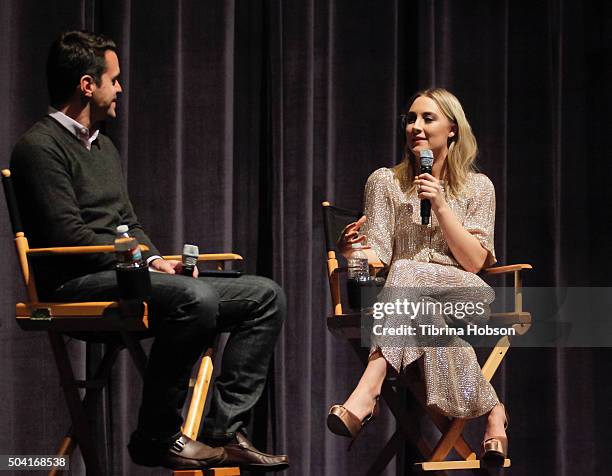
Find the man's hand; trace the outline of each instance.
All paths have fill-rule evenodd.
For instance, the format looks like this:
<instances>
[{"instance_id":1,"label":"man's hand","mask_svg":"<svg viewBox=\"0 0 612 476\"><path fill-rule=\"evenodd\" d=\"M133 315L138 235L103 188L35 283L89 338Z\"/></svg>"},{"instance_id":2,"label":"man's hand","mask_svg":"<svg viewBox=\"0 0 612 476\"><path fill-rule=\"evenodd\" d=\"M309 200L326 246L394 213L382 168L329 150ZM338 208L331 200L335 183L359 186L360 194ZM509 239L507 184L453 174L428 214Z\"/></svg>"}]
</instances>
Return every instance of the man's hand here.
<instances>
[{"instance_id":1,"label":"man's hand","mask_svg":"<svg viewBox=\"0 0 612 476\"><path fill-rule=\"evenodd\" d=\"M152 261L149 265L152 268L157 271L169 274L182 274L183 268L183 263L178 260L166 260L159 258ZM198 277L199 273L197 266L193 270L193 277Z\"/></svg>"},{"instance_id":2,"label":"man's hand","mask_svg":"<svg viewBox=\"0 0 612 476\"><path fill-rule=\"evenodd\" d=\"M177 260L166 260L159 258L152 261L149 265L152 268L157 271L169 274L175 274L180 271L178 268L179 264L183 267L181 262Z\"/></svg>"}]
</instances>

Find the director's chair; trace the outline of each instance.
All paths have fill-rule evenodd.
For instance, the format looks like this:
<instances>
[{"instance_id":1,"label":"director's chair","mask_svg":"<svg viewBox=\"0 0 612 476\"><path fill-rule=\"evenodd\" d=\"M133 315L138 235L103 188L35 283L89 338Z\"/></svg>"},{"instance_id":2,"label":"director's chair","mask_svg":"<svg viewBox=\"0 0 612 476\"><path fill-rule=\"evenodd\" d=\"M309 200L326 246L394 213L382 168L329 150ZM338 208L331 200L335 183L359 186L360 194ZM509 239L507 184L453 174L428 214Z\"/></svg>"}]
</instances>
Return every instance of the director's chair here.
<instances>
[{"instance_id":1,"label":"director's chair","mask_svg":"<svg viewBox=\"0 0 612 476\"><path fill-rule=\"evenodd\" d=\"M54 256L58 257L94 253L114 253L114 246L85 246L42 248L31 249L24 233L9 169L3 169L2 180L11 223L22 281L25 287L28 302L16 304L16 321L20 328L30 331L47 331L72 424L56 451L58 456L70 456L78 444L89 476L101 476L107 473L101 467L91 434L88 410L94 408L95 403L108 383L113 366L121 350L126 347L140 375L144 376L147 360L139 339L153 336L149 332L147 303L127 301L117 302L40 302L29 259L41 256ZM205 401L212 373L212 349L208 349L202 357L197 373L197 377L192 383L191 398L183 430L188 437L197 439ZM75 378L73 367L68 354L64 337L67 334L87 342L100 342L105 344L106 348L99 364L85 380ZM213 468L203 471L174 471L175 475L190 476L240 476L240 468ZM223 269L225 261L242 260L242 256L232 253L199 255L198 260L215 262L218 270ZM57 475L63 468L56 467L50 470L49 475ZM180 256L167 256L166 259L180 259ZM80 389L85 389L85 394L81 398Z\"/></svg>"},{"instance_id":2,"label":"director's chair","mask_svg":"<svg viewBox=\"0 0 612 476\"><path fill-rule=\"evenodd\" d=\"M435 471L441 474L449 470L477 470L485 466L462 435L463 429L468 420L447 417L426 406L424 382L420 378L418 366L412 365L396 378L387 378L383 384L381 395L396 420L398 428L385 445L367 471L367 476L380 474L391 460L402 448L404 439L408 439L423 461L416 463L417 467L424 471ZM340 267L337 254L336 242L345 226L359 219L361 214L355 211L333 206L325 200L322 204L326 249L326 262L333 309L333 314L327 317L327 327L336 336L345 338L363 363L367 366L368 350L361 347L362 312L349 312L343 301L343 281L341 277L346 271L346 267ZM531 314L522 310L522 283L520 271L533 268L528 264L517 264L484 269L483 274L494 275L514 273L514 308L511 312L491 314L488 324L492 326L512 327L518 336L524 334L531 327ZM504 336L499 339L482 367L483 376L490 381L503 360L510 346L510 337ZM424 411L442 434L435 447L431 447L419 432L417 422ZM403 387L408 387L423 409L404 407L399 391ZM383 267L382 262L369 265L376 275ZM461 460L446 460L453 449ZM502 467L509 467L512 462L507 457Z\"/></svg>"}]
</instances>

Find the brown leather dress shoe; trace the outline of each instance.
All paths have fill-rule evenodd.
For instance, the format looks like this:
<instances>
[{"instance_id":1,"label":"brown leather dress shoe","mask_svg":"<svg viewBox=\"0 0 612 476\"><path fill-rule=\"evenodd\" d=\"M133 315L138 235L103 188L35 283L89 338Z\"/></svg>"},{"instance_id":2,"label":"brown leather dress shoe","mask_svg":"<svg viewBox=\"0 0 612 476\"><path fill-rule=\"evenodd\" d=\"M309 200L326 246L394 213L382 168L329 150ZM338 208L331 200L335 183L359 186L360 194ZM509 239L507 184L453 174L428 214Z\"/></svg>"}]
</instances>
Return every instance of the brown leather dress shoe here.
<instances>
[{"instance_id":1,"label":"brown leather dress shoe","mask_svg":"<svg viewBox=\"0 0 612 476\"><path fill-rule=\"evenodd\" d=\"M224 448L213 448L198 441L194 441L184 435L171 442L153 439L136 430L131 437L128 447L131 458L135 463L143 466L152 467L160 466L174 470L204 469L224 464L226 456Z\"/></svg>"},{"instance_id":2,"label":"brown leather dress shoe","mask_svg":"<svg viewBox=\"0 0 612 476\"><path fill-rule=\"evenodd\" d=\"M253 445L241 431L235 433L235 438L225 443L207 439L204 440L212 446L225 449L226 458L222 465L226 467L237 466L242 469L254 471L279 471L289 468L289 459L287 455L274 455L265 453L258 450Z\"/></svg>"}]
</instances>

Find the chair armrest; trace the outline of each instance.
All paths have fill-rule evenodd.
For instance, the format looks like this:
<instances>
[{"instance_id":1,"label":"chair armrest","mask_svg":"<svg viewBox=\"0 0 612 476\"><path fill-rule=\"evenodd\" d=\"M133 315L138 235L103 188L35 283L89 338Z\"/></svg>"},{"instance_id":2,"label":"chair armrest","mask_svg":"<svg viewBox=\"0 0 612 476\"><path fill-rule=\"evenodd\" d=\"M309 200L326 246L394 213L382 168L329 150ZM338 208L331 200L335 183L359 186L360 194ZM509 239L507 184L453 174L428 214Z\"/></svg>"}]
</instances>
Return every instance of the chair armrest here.
<instances>
[{"instance_id":1,"label":"chair armrest","mask_svg":"<svg viewBox=\"0 0 612 476\"><path fill-rule=\"evenodd\" d=\"M202 254L198 255L198 261L240 261L244 258L240 255L232 253L212 253L210 254ZM181 260L183 256L179 255L168 255L163 257L164 259L169 260Z\"/></svg>"},{"instance_id":2,"label":"chair armrest","mask_svg":"<svg viewBox=\"0 0 612 476\"><path fill-rule=\"evenodd\" d=\"M496 267L486 268L482 270L483 273L488 274L500 274L523 270L526 269L532 269L532 266L529 264L514 264L512 265L500 266Z\"/></svg>"},{"instance_id":3,"label":"chair armrest","mask_svg":"<svg viewBox=\"0 0 612 476\"><path fill-rule=\"evenodd\" d=\"M40 256L63 255L84 254L107 253L113 253L115 250L113 245L94 245L90 246L79 246L61 247L39 248L32 248L26 251L27 256ZM148 246L140 244L140 249L144 252L149 250Z\"/></svg>"}]
</instances>

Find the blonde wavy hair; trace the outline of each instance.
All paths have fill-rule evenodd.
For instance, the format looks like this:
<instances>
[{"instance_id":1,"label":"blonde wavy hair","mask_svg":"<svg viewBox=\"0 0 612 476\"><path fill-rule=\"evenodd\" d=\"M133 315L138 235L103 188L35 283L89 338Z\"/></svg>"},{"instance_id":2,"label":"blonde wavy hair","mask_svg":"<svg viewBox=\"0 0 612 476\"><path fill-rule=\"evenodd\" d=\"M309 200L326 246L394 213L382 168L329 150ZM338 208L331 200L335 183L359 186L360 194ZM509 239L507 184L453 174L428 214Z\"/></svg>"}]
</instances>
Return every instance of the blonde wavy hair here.
<instances>
[{"instance_id":1,"label":"blonde wavy hair","mask_svg":"<svg viewBox=\"0 0 612 476\"><path fill-rule=\"evenodd\" d=\"M433 88L418 92L409 100L408 109L417 98L424 96L432 99L447 118L456 128L455 135L448 139L448 153L446 161L445 190L450 197L456 197L466 183L470 173L478 171L474 164L478 151L477 142L459 100L450 92L442 88ZM418 160L411 151L406 140L402 162L393 168L393 172L398 179L403 190L412 193L415 189L413 182L418 170Z\"/></svg>"}]
</instances>

